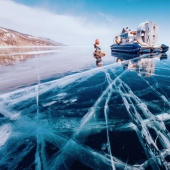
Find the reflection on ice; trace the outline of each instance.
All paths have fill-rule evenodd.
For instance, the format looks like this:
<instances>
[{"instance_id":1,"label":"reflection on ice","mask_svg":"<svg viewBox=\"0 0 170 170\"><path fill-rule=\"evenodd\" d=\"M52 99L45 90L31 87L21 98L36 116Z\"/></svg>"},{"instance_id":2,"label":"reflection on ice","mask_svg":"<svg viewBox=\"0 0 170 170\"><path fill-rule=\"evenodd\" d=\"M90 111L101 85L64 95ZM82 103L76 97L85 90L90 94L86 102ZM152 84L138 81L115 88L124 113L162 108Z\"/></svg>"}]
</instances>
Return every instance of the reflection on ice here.
<instances>
[{"instance_id":1,"label":"reflection on ice","mask_svg":"<svg viewBox=\"0 0 170 170\"><path fill-rule=\"evenodd\" d=\"M53 47L43 46L41 47L16 47L4 48L0 48L0 65L9 65L14 64L19 61L22 61L26 60L30 58L34 58L38 56L43 56L45 54L50 54L55 53L61 50L63 48L61 47Z\"/></svg>"},{"instance_id":2,"label":"reflection on ice","mask_svg":"<svg viewBox=\"0 0 170 170\"><path fill-rule=\"evenodd\" d=\"M0 95L0 158L0 169L99 169L113 169L140 170L149 169L170 169L169 159L170 153L170 132L169 134L170 127L169 120L170 106L169 102L170 96L170 80L168 76L166 80L163 77L169 73L169 59L160 61L155 59L161 56L145 56L147 55L123 61L123 57L120 65L116 63L93 69L65 76L56 80L41 83L41 81L34 85ZM150 74L149 78L144 76L144 74ZM139 70L142 76L138 76Z\"/></svg>"},{"instance_id":3,"label":"reflection on ice","mask_svg":"<svg viewBox=\"0 0 170 170\"><path fill-rule=\"evenodd\" d=\"M117 62L122 62L123 68L130 70L128 71L133 71L133 70L137 72L139 77L140 76L149 77L153 75L155 71L155 61L153 60L160 60L167 59L167 54L163 53L154 53L144 54L136 55L138 54L132 55L129 54L113 53L113 56L116 57L117 57ZM125 61L123 62L121 61ZM129 60L130 59L132 60Z\"/></svg>"}]
</instances>

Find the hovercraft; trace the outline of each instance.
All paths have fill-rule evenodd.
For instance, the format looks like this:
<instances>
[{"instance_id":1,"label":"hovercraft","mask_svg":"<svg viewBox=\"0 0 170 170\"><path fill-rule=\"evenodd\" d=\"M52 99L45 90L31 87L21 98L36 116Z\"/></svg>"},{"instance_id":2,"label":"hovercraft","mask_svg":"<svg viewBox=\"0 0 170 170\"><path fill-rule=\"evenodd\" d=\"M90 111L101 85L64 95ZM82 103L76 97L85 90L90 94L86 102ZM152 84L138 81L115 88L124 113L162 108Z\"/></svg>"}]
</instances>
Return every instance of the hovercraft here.
<instances>
[{"instance_id":1,"label":"hovercraft","mask_svg":"<svg viewBox=\"0 0 170 170\"><path fill-rule=\"evenodd\" d=\"M143 22L138 26L137 31L132 31L128 29L128 27L125 29L123 28L121 35L115 36L114 42L116 42L112 45L111 46L111 51L114 52L119 52L135 54L142 53L155 53L157 52L164 53L168 51L169 47L163 44L159 45L155 44L158 38L158 26L152 22Z\"/></svg>"}]
</instances>

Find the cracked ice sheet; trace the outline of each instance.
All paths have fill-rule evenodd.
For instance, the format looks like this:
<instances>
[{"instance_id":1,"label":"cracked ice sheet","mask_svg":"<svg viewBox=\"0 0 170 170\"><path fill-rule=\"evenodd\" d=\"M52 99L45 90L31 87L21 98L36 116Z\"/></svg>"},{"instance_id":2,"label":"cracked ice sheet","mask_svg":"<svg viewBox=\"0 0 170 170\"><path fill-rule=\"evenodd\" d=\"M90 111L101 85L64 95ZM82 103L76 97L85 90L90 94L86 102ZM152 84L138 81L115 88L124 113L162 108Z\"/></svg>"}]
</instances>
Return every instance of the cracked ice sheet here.
<instances>
[{"instance_id":1,"label":"cracked ice sheet","mask_svg":"<svg viewBox=\"0 0 170 170\"><path fill-rule=\"evenodd\" d=\"M25 169L84 169L143 169L148 168L155 169L164 168L168 169L169 143L169 115L170 107L168 103L170 86L168 77L165 83L161 77L169 73L168 66L169 59L155 62L155 68L159 67L151 77L138 77L138 70L130 71L122 68L121 64L112 64L100 69L93 69L66 76L60 79L43 83L0 95L0 128L3 132L0 150L0 156L3 157L0 161L0 165L1 169ZM163 66L163 74L161 71L161 61Z\"/></svg>"}]
</instances>

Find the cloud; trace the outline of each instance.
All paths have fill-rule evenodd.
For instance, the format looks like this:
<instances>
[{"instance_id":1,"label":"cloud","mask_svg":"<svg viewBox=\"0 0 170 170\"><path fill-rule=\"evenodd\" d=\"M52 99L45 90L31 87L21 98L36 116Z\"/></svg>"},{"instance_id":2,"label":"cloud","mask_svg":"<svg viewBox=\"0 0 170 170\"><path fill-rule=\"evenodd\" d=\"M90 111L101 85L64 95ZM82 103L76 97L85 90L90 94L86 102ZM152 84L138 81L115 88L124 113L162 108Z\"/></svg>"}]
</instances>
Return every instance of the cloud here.
<instances>
[{"instance_id":1,"label":"cloud","mask_svg":"<svg viewBox=\"0 0 170 170\"><path fill-rule=\"evenodd\" d=\"M89 14L83 17L84 16L67 15L69 14L60 15L51 11L48 11L44 9L36 7L29 7L24 5L18 4L12 1L3 0L5 1L0 1L0 9L1 13L0 18L0 26L18 31L24 33L36 36L49 38L57 42L60 42L68 45L79 46L91 46L97 37L100 41L102 46L110 46L113 42L113 37L121 32L122 28L128 24L129 28L136 29L140 21L129 22L132 21L125 17L124 19L116 17L102 13L91 15ZM162 43L169 44L169 39L166 37L168 33L167 29L162 23L158 38L158 43ZM131 28L131 26L136 26L136 28Z\"/></svg>"},{"instance_id":2,"label":"cloud","mask_svg":"<svg viewBox=\"0 0 170 170\"><path fill-rule=\"evenodd\" d=\"M107 15L103 13L100 12L99 14L100 16L105 18L105 19L111 23L114 23L114 19L116 19L112 17L114 16Z\"/></svg>"},{"instance_id":3,"label":"cloud","mask_svg":"<svg viewBox=\"0 0 170 170\"><path fill-rule=\"evenodd\" d=\"M29 7L24 5L18 4L12 1L0 1L0 9L1 13L0 18L0 26L11 29L31 35L49 38L55 41L63 43L70 45L76 45L85 46L92 45L97 37L100 39L102 45L111 45L113 42L113 37L121 30L118 30L118 22L115 18L115 22L105 15L104 14L89 18L76 16L60 15L35 7Z\"/></svg>"}]
</instances>

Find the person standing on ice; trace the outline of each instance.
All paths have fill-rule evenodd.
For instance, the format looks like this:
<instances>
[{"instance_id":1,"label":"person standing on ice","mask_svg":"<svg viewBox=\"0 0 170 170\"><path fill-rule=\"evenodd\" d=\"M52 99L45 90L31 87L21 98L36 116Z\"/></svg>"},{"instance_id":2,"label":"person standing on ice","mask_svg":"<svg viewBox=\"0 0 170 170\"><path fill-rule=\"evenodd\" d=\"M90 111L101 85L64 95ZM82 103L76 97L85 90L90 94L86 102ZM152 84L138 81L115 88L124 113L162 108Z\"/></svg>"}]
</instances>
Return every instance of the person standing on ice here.
<instances>
[{"instance_id":1,"label":"person standing on ice","mask_svg":"<svg viewBox=\"0 0 170 170\"><path fill-rule=\"evenodd\" d=\"M100 43L98 39L95 40L94 48L96 48L96 51L101 52L101 50Z\"/></svg>"},{"instance_id":2,"label":"person standing on ice","mask_svg":"<svg viewBox=\"0 0 170 170\"><path fill-rule=\"evenodd\" d=\"M101 50L100 43L98 39L95 40L94 48L96 49L93 54L93 55L96 59L96 65L99 67L103 66L102 65L102 61L101 57L104 57L105 55L105 54L101 52Z\"/></svg>"}]
</instances>

